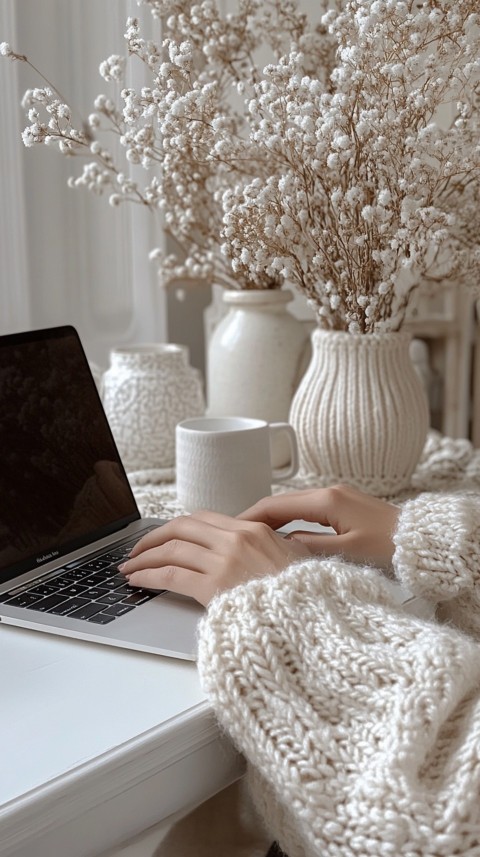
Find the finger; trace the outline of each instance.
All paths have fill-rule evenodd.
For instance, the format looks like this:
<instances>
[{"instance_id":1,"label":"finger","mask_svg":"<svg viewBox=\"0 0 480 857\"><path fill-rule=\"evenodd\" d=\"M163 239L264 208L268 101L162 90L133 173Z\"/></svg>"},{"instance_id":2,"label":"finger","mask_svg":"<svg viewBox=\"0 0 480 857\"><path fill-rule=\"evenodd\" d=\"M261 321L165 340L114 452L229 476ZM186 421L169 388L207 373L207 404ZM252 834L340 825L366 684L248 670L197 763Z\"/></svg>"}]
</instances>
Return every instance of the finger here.
<instances>
[{"instance_id":1,"label":"finger","mask_svg":"<svg viewBox=\"0 0 480 857\"><path fill-rule=\"evenodd\" d=\"M156 590L166 590L173 593L193 598L205 607L214 593L214 585L212 580L205 575L197 573L189 569L171 565L160 568L145 568L132 574L129 578L129 584L138 587Z\"/></svg>"},{"instance_id":2,"label":"finger","mask_svg":"<svg viewBox=\"0 0 480 857\"><path fill-rule=\"evenodd\" d=\"M181 526L165 526L156 531L157 535L154 543L149 548L147 538L142 539L144 550L140 550L141 545L138 543L136 552L132 552L127 560L117 567L124 575L148 567L159 567L166 564L176 564L204 573L218 570L225 557L235 553L241 553L243 549L252 543L252 539L265 545L275 538L281 539L267 525L257 522L242 522L228 516L215 514L214 521L228 526L216 526L210 522L212 513L206 511L197 519L191 516L182 520L178 519L170 523ZM242 548L242 535L248 537ZM165 536L173 536L165 541Z\"/></svg>"},{"instance_id":3,"label":"finger","mask_svg":"<svg viewBox=\"0 0 480 857\"><path fill-rule=\"evenodd\" d=\"M146 551L172 540L177 539L193 542L198 545L207 548L212 547L218 542L218 529L221 528L222 521L227 525L231 519L226 516L208 512L175 518L146 534L134 546L129 555L132 558Z\"/></svg>"},{"instance_id":4,"label":"finger","mask_svg":"<svg viewBox=\"0 0 480 857\"><path fill-rule=\"evenodd\" d=\"M218 564L218 557L213 551L188 541L174 539L160 546L156 546L132 557L119 567L122 574L127 575L148 568L159 568L172 565L187 568L198 573L208 573L215 569Z\"/></svg>"},{"instance_id":5,"label":"finger","mask_svg":"<svg viewBox=\"0 0 480 857\"><path fill-rule=\"evenodd\" d=\"M239 516L232 516L221 513L208 510L200 510L195 512L193 517L201 521L224 530L234 530L241 529L242 525L239 520Z\"/></svg>"},{"instance_id":6,"label":"finger","mask_svg":"<svg viewBox=\"0 0 480 857\"><path fill-rule=\"evenodd\" d=\"M327 526L333 526L336 518L332 501L332 489L308 489L298 492L290 492L273 496L265 497L253 506L238 515L237 519L248 521L260 521L267 524L273 529L277 529L289 522L298 519L315 522Z\"/></svg>"},{"instance_id":7,"label":"finger","mask_svg":"<svg viewBox=\"0 0 480 857\"><path fill-rule=\"evenodd\" d=\"M349 543L348 534L342 535L338 535L335 533L326 533L317 534L310 531L293 531L287 535L305 545L314 554L328 556L340 555L345 555L345 551L351 550L351 544Z\"/></svg>"}]
</instances>

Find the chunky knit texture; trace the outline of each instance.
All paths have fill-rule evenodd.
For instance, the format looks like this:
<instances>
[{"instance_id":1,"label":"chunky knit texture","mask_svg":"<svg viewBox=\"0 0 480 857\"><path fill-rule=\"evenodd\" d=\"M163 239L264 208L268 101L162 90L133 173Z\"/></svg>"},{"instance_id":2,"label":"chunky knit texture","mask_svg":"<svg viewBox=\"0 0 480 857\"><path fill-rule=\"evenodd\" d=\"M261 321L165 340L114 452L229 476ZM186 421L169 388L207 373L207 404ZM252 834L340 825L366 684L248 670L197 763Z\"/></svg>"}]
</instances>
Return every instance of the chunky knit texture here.
<instances>
[{"instance_id":1,"label":"chunky knit texture","mask_svg":"<svg viewBox=\"0 0 480 857\"><path fill-rule=\"evenodd\" d=\"M202 680L220 722L249 762L249 776L255 802L270 831L290 857L401 857L447 857L480 855L480 644L456 628L415 618L393 605L378 572L334 560L309 560L292 566L279 576L250 582L216 598L201 629L199 664ZM415 592L449 600L453 616L472 633L477 623L468 604L478 605L479 574L477 533L480 506L478 497L422 495L405 507L395 539L399 577Z\"/></svg>"},{"instance_id":2,"label":"chunky knit texture","mask_svg":"<svg viewBox=\"0 0 480 857\"><path fill-rule=\"evenodd\" d=\"M439 602L437 622L422 621L394 606L380 573L334 560L310 560L291 567L278 577L252 581L215 599L201 628L199 662L202 680L219 720L248 760L250 784L255 803L271 834L290 857L480 857L480 454L465 440L451 440L431 431L409 488L391 499L403 506L395 539L394 565L397 578L413 592ZM169 473L138 473L131 479L142 513L164 516L182 514ZM321 484L313 473L275 491Z\"/></svg>"},{"instance_id":3,"label":"chunky knit texture","mask_svg":"<svg viewBox=\"0 0 480 857\"><path fill-rule=\"evenodd\" d=\"M429 493L408 502L403 506L398 528L394 538L395 545L394 564L397 577L413 593L438 602L437 615L480 639L480 495L463 494L439 494Z\"/></svg>"},{"instance_id":4,"label":"chunky knit texture","mask_svg":"<svg viewBox=\"0 0 480 857\"><path fill-rule=\"evenodd\" d=\"M312 333L312 360L292 400L289 420L297 433L302 471L315 473L324 484L343 481L376 495L385 496L410 485L412 475L423 449L429 423L426 394L409 357L410 336L406 333L357 334L317 329Z\"/></svg>"}]
</instances>

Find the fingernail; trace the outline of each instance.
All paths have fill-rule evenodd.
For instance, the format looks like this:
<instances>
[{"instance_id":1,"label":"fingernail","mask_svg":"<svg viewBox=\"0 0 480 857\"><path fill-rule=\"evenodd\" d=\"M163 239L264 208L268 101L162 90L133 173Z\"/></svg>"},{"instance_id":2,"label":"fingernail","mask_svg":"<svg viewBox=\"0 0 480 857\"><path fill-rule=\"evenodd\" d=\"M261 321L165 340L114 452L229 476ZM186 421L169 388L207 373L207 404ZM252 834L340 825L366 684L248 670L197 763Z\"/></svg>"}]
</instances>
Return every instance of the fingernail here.
<instances>
[{"instance_id":1,"label":"fingernail","mask_svg":"<svg viewBox=\"0 0 480 857\"><path fill-rule=\"evenodd\" d=\"M126 564L127 563L123 563L118 565L118 570L121 571L122 571Z\"/></svg>"}]
</instances>

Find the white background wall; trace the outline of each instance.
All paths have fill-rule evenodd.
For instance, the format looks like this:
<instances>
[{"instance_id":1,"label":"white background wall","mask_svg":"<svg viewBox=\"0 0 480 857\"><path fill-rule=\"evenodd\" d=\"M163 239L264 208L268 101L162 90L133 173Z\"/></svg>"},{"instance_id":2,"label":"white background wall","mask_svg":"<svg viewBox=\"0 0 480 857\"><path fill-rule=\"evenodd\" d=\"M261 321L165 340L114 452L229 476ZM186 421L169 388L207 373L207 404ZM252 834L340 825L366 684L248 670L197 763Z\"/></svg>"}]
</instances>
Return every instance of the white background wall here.
<instances>
[{"instance_id":1,"label":"white background wall","mask_svg":"<svg viewBox=\"0 0 480 857\"><path fill-rule=\"evenodd\" d=\"M159 243L160 230L151 213L129 204L112 210L107 199L97 199L83 189L72 190L67 187L68 175L81 173L82 159L65 157L43 146L25 149L19 135L26 123L19 103L25 88L43 84L26 64L1 60L0 83L4 108L0 132L1 157L0 170L0 331L7 332L24 328L69 323L77 325L90 357L104 364L111 345L139 341L167 339L167 296L158 288L154 266L148 261L148 251ZM8 41L17 52L24 53L57 86L82 117L91 113L94 96L109 89L98 73L98 63L112 53L123 53L125 21L128 14L141 13L150 23L150 16L127 0L2 0L0 7L0 41Z\"/></svg>"},{"instance_id":2,"label":"white background wall","mask_svg":"<svg viewBox=\"0 0 480 857\"><path fill-rule=\"evenodd\" d=\"M0 333L72 322L78 329L90 359L107 366L109 348L121 344L152 341L178 341L189 345L192 363L203 369L204 349L202 314L210 299L210 289L196 286L187 289L186 299L178 302L174 288L165 293L159 288L154 267L148 260L148 251L161 242L161 228L150 212L130 204L112 210L107 199L96 198L84 189L70 190L67 185L68 176L81 174L81 158L63 158L57 151L41 146L25 149L20 135L27 122L19 105L24 89L43 84L26 64L0 60L0 82L4 120L0 126ZM144 34L156 26L147 7L138 7L135 0L0 0L0 41L7 41L16 52L23 53L56 85L80 117L89 116L96 94L112 91L98 73L99 62L113 53L123 53L125 22L129 14L139 17ZM294 310L303 315L304 300L298 295ZM305 6L315 7L313 0L304 0Z\"/></svg>"}]
</instances>

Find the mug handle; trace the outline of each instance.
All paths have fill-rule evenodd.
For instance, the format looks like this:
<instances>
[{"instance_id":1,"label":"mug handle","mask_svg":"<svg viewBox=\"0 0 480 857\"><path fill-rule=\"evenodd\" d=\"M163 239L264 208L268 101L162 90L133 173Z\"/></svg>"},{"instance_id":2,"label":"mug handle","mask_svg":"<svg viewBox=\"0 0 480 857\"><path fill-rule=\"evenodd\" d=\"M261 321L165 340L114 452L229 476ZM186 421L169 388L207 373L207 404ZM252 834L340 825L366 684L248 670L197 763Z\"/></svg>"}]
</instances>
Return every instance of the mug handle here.
<instances>
[{"instance_id":1,"label":"mug handle","mask_svg":"<svg viewBox=\"0 0 480 857\"><path fill-rule=\"evenodd\" d=\"M298 472L299 466L298 448L296 435L294 429L289 423L283 422L276 422L274 423L269 423L269 428L272 436L283 433L287 435L289 445L291 454L291 459L289 464L281 468L272 468L272 480L275 482L282 482L292 477Z\"/></svg>"}]
</instances>

